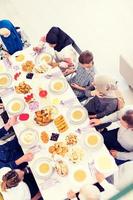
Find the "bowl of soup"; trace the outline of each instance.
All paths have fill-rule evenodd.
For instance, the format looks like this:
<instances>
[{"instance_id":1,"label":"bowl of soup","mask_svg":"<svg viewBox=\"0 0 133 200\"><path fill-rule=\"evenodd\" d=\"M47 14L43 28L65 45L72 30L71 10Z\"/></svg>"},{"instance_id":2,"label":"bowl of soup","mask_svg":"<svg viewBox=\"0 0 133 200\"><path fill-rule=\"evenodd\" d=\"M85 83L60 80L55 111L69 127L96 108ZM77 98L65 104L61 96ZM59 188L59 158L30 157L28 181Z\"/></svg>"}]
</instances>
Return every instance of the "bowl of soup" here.
<instances>
[{"instance_id":1,"label":"bowl of soup","mask_svg":"<svg viewBox=\"0 0 133 200\"><path fill-rule=\"evenodd\" d=\"M94 133L90 133L86 134L85 139L85 143L88 149L89 148L91 150L96 150L102 147L103 143L103 138L101 134L97 132L92 132Z\"/></svg>"},{"instance_id":2,"label":"bowl of soup","mask_svg":"<svg viewBox=\"0 0 133 200\"><path fill-rule=\"evenodd\" d=\"M2 89L7 88L11 85L12 81L12 78L10 74L6 73L0 73L0 88Z\"/></svg>"},{"instance_id":3,"label":"bowl of soup","mask_svg":"<svg viewBox=\"0 0 133 200\"><path fill-rule=\"evenodd\" d=\"M86 109L82 106L72 106L72 108L68 111L67 115L70 122L76 124L80 124L84 122L88 117L88 114Z\"/></svg>"},{"instance_id":4,"label":"bowl of soup","mask_svg":"<svg viewBox=\"0 0 133 200\"><path fill-rule=\"evenodd\" d=\"M6 108L9 113L13 115L19 114L22 113L22 112L25 108L25 104L23 100L19 98L14 98L10 100L7 104Z\"/></svg>"},{"instance_id":5,"label":"bowl of soup","mask_svg":"<svg viewBox=\"0 0 133 200\"><path fill-rule=\"evenodd\" d=\"M59 79L55 79L51 80L50 85L51 86L49 86L51 91L57 94L61 94L65 92L68 86L68 85L65 79L61 78L57 78Z\"/></svg>"}]
</instances>

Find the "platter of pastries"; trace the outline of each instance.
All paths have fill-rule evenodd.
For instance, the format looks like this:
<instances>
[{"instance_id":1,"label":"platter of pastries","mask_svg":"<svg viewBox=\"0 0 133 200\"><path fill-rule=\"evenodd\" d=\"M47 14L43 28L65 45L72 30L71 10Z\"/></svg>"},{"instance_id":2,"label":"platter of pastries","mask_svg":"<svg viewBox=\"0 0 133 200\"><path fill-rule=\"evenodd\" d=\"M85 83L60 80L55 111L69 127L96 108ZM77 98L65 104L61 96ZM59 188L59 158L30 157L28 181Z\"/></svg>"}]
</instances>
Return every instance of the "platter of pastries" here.
<instances>
[{"instance_id":1,"label":"platter of pastries","mask_svg":"<svg viewBox=\"0 0 133 200\"><path fill-rule=\"evenodd\" d=\"M69 128L67 123L63 115L59 115L55 120L54 118L54 123L56 127L60 134L61 133L62 133L68 130L68 128Z\"/></svg>"},{"instance_id":2,"label":"platter of pastries","mask_svg":"<svg viewBox=\"0 0 133 200\"><path fill-rule=\"evenodd\" d=\"M64 157L68 151L68 149L67 145L63 142L56 142L55 144L49 147L49 152L54 155L56 155L56 154Z\"/></svg>"},{"instance_id":3,"label":"platter of pastries","mask_svg":"<svg viewBox=\"0 0 133 200\"><path fill-rule=\"evenodd\" d=\"M30 93L31 89L32 89L29 84L28 84L23 81L24 82L19 83L19 85L17 86L15 86L16 93L23 94L25 94Z\"/></svg>"}]
</instances>

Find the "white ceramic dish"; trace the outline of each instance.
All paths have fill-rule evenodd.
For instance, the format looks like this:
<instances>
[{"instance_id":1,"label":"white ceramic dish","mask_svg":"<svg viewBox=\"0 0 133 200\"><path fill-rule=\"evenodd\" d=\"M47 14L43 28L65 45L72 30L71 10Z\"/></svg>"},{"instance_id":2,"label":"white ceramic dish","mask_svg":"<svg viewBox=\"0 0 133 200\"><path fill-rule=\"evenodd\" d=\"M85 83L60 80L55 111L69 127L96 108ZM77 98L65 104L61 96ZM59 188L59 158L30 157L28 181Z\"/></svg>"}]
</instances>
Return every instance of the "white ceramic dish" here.
<instances>
[{"instance_id":1,"label":"white ceramic dish","mask_svg":"<svg viewBox=\"0 0 133 200\"><path fill-rule=\"evenodd\" d=\"M21 145L26 148L28 148L32 147L37 144L38 140L38 134L36 130L32 129L28 129L30 128L24 130L20 133L19 137L19 141L20 145Z\"/></svg>"},{"instance_id":2,"label":"white ceramic dish","mask_svg":"<svg viewBox=\"0 0 133 200\"><path fill-rule=\"evenodd\" d=\"M62 94L67 90L68 86L68 85L65 79L63 78L59 78L55 79L52 79L50 82L49 87L50 91L56 94Z\"/></svg>"},{"instance_id":3,"label":"white ceramic dish","mask_svg":"<svg viewBox=\"0 0 133 200\"><path fill-rule=\"evenodd\" d=\"M84 107L80 106L74 106L68 111L67 115L70 122L74 124L81 124L88 118L88 114L86 109Z\"/></svg>"},{"instance_id":4,"label":"white ceramic dish","mask_svg":"<svg viewBox=\"0 0 133 200\"><path fill-rule=\"evenodd\" d=\"M8 88L11 84L12 82L12 78L10 74L6 73L0 73L0 89Z\"/></svg>"},{"instance_id":5,"label":"white ceramic dish","mask_svg":"<svg viewBox=\"0 0 133 200\"><path fill-rule=\"evenodd\" d=\"M15 98L11 99L7 104L6 109L11 115L14 115L21 114L25 108L25 104L23 100L19 98Z\"/></svg>"},{"instance_id":6,"label":"white ceramic dish","mask_svg":"<svg viewBox=\"0 0 133 200\"><path fill-rule=\"evenodd\" d=\"M33 164L34 168L34 171L37 177L38 176L40 178L48 179L52 174L53 172L52 160L48 158L44 157L39 157L41 158L36 159ZM42 171L39 170L41 169Z\"/></svg>"},{"instance_id":7,"label":"white ceramic dish","mask_svg":"<svg viewBox=\"0 0 133 200\"><path fill-rule=\"evenodd\" d=\"M103 139L102 135L97 132L92 132L94 133L88 133L85 137L85 144L88 148L88 149L93 151L94 149L94 151L100 149L102 147L103 143Z\"/></svg>"}]
</instances>

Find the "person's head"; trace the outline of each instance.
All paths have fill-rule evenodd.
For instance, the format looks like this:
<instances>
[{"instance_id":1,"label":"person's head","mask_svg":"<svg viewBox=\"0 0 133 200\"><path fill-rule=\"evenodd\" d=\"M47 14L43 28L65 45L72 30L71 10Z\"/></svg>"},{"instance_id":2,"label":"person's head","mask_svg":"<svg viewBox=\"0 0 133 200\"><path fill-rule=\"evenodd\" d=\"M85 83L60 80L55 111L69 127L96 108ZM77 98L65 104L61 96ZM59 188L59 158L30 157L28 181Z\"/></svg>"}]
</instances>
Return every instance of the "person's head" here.
<instances>
[{"instance_id":1,"label":"person's head","mask_svg":"<svg viewBox=\"0 0 133 200\"><path fill-rule=\"evenodd\" d=\"M94 85L98 92L105 95L110 93L111 94L110 92L117 89L117 81L115 80L110 76L106 74L102 74L100 75L96 75L94 78Z\"/></svg>"},{"instance_id":2,"label":"person's head","mask_svg":"<svg viewBox=\"0 0 133 200\"><path fill-rule=\"evenodd\" d=\"M19 183L23 180L24 176L24 172L20 170L11 170L7 172L2 178L2 182L1 187L3 191L7 191L5 190L8 189L18 186Z\"/></svg>"},{"instance_id":3,"label":"person's head","mask_svg":"<svg viewBox=\"0 0 133 200\"><path fill-rule=\"evenodd\" d=\"M11 33L9 29L5 28L0 28L0 35L4 37L6 37L10 36Z\"/></svg>"},{"instance_id":4,"label":"person's head","mask_svg":"<svg viewBox=\"0 0 133 200\"><path fill-rule=\"evenodd\" d=\"M54 48L58 43L58 29L55 28L57 27L52 27L49 31L46 36L46 41L50 46L50 47Z\"/></svg>"},{"instance_id":5,"label":"person's head","mask_svg":"<svg viewBox=\"0 0 133 200\"><path fill-rule=\"evenodd\" d=\"M93 59L93 54L87 50L85 51L84 51L80 54L79 59L79 63L80 63L82 67L89 68L91 68L93 65L94 64Z\"/></svg>"},{"instance_id":6,"label":"person's head","mask_svg":"<svg viewBox=\"0 0 133 200\"><path fill-rule=\"evenodd\" d=\"M86 185L84 185L80 190L79 196L81 200L100 200L100 191L99 190L96 186L88 184Z\"/></svg>"},{"instance_id":7,"label":"person's head","mask_svg":"<svg viewBox=\"0 0 133 200\"><path fill-rule=\"evenodd\" d=\"M133 129L133 107L131 108L124 109L124 112L120 120L121 125L126 128L129 129L127 128Z\"/></svg>"}]
</instances>

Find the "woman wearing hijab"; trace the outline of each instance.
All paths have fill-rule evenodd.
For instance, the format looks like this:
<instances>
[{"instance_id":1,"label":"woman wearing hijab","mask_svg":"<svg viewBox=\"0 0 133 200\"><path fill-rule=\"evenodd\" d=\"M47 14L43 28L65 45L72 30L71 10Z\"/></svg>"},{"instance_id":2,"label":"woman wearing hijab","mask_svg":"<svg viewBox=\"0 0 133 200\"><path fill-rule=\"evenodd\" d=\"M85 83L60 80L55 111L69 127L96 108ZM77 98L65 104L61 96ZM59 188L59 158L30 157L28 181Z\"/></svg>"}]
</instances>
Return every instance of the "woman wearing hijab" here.
<instances>
[{"instance_id":1,"label":"woman wearing hijab","mask_svg":"<svg viewBox=\"0 0 133 200\"><path fill-rule=\"evenodd\" d=\"M34 48L34 50L39 51L43 48L45 42L49 44L49 46L53 48L55 50L54 55L55 53L55 58L57 62L62 62L61 64L61 68L66 68L75 65L77 62L77 53L80 54L81 52L81 51L75 43L73 39L62 30L58 27L52 27L48 32L46 36L42 38L40 43L39 46Z\"/></svg>"},{"instance_id":2,"label":"woman wearing hijab","mask_svg":"<svg viewBox=\"0 0 133 200\"><path fill-rule=\"evenodd\" d=\"M21 34L17 26L17 30L15 26L8 20L0 20L0 42L1 46L0 48L1 52L2 50L7 52L11 55L16 52L22 50L24 46L24 43L27 41L23 41L24 37L24 34Z\"/></svg>"}]
</instances>

